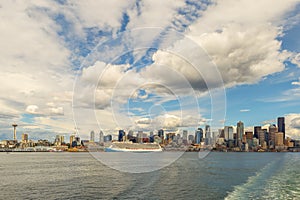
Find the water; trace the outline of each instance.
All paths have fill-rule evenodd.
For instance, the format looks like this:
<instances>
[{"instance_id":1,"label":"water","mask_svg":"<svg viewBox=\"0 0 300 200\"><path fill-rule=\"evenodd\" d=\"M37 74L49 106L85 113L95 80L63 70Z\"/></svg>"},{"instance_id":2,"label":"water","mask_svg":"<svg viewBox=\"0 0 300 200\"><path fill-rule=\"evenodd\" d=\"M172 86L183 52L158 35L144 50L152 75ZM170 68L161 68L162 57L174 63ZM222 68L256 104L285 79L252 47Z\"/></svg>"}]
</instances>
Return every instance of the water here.
<instances>
[{"instance_id":1,"label":"water","mask_svg":"<svg viewBox=\"0 0 300 200\"><path fill-rule=\"evenodd\" d=\"M215 152L211 153L204 159L199 159L198 153L188 152L172 164L160 170L154 172L134 174L121 172L110 168L95 159L88 153L0 153L0 199L300 199L300 154L294 153L221 153Z\"/></svg>"}]
</instances>

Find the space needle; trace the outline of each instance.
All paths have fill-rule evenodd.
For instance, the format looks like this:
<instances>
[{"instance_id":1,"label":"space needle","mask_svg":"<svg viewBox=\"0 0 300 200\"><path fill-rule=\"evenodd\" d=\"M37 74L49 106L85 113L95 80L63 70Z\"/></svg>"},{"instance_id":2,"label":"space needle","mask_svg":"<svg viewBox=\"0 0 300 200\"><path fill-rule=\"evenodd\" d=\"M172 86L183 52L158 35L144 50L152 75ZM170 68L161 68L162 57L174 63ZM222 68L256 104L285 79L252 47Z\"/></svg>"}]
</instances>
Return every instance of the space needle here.
<instances>
[{"instance_id":1,"label":"space needle","mask_svg":"<svg viewBox=\"0 0 300 200\"><path fill-rule=\"evenodd\" d=\"M15 123L11 125L14 127L14 134L13 139L16 140L17 140L16 131L16 127L19 126Z\"/></svg>"}]
</instances>

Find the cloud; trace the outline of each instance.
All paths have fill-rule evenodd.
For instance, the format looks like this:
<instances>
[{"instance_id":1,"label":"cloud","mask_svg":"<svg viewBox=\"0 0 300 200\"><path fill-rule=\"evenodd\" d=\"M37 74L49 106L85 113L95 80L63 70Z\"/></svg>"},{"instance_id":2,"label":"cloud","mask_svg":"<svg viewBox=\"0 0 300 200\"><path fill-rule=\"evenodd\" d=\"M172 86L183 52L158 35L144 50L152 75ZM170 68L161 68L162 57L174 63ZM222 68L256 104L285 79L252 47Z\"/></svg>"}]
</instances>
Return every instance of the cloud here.
<instances>
[{"instance_id":1,"label":"cloud","mask_svg":"<svg viewBox=\"0 0 300 200\"><path fill-rule=\"evenodd\" d=\"M191 127L195 128L201 125L203 125L207 124L208 120L202 117L201 116L197 118L196 116L189 115L186 113L192 113L185 110L181 110L183 111L174 111L163 113L160 114L151 118L146 117L142 118L138 118L135 122L137 126L135 127L133 126L134 129L147 131L151 131L155 130L162 129L170 131L175 131L186 128Z\"/></svg>"},{"instance_id":2,"label":"cloud","mask_svg":"<svg viewBox=\"0 0 300 200\"><path fill-rule=\"evenodd\" d=\"M287 135L295 139L299 139L300 137L300 114L298 113L290 113L285 115L285 119L286 135Z\"/></svg>"},{"instance_id":3,"label":"cloud","mask_svg":"<svg viewBox=\"0 0 300 200\"><path fill-rule=\"evenodd\" d=\"M226 2L218 1L203 13L203 17L199 18L197 22L190 26L186 34L205 49L217 66L223 78L224 82L227 87L231 87L240 84L256 83L266 76L284 70L284 61L292 58L292 53L281 50L281 43L278 38L282 35L282 26L285 22L283 19L286 13L294 7L295 1L280 2L266 1L261 2L257 5L245 0L237 2L235 1L228 1ZM266 13L264 8L272 6L272 8Z\"/></svg>"},{"instance_id":4,"label":"cloud","mask_svg":"<svg viewBox=\"0 0 300 200\"><path fill-rule=\"evenodd\" d=\"M52 10L57 8L56 3L46 1L42 1L29 3L18 1L16 2L2 2L0 17L4 23L0 27L0 42L4 48L1 48L0 60L1 70L0 74L1 78L0 98L5 99L2 109L7 111L16 113L18 116L18 120L22 120L21 115L25 113L36 114L47 114L47 107L43 104L49 100L57 103L68 104L71 98L65 94L72 90L72 81L73 72L69 69L70 63L68 58L71 52L65 47L63 42L58 34L59 28L48 12L42 12L43 8L50 8ZM69 99L68 103L64 99Z\"/></svg>"},{"instance_id":5,"label":"cloud","mask_svg":"<svg viewBox=\"0 0 300 200\"><path fill-rule=\"evenodd\" d=\"M137 120L134 122L137 124L150 124L152 120L149 118L142 118Z\"/></svg>"},{"instance_id":6,"label":"cloud","mask_svg":"<svg viewBox=\"0 0 300 200\"><path fill-rule=\"evenodd\" d=\"M180 118L174 115L165 114L167 115L163 116L163 122L162 127L165 129L173 129L177 127L180 127L181 126L181 122Z\"/></svg>"},{"instance_id":7,"label":"cloud","mask_svg":"<svg viewBox=\"0 0 300 200\"><path fill-rule=\"evenodd\" d=\"M103 30L112 31L116 32L121 26L123 17L123 13L126 13L126 10L134 6L135 2L133 1L129 1L120 2L116 0L107 1L103 0L96 1L90 0L85 1L69 1L65 4L64 8L68 10L65 14L70 20L81 24L82 27L96 27ZM77 19L79 21L74 21Z\"/></svg>"},{"instance_id":8,"label":"cloud","mask_svg":"<svg viewBox=\"0 0 300 200\"><path fill-rule=\"evenodd\" d=\"M35 105L28 105L26 108L26 112L30 113L31 114L38 114L39 107Z\"/></svg>"},{"instance_id":9,"label":"cloud","mask_svg":"<svg viewBox=\"0 0 300 200\"><path fill-rule=\"evenodd\" d=\"M300 78L298 79L299 81L294 81L290 84L295 85L300 85Z\"/></svg>"},{"instance_id":10,"label":"cloud","mask_svg":"<svg viewBox=\"0 0 300 200\"><path fill-rule=\"evenodd\" d=\"M282 26L285 22L283 18L287 12L294 7L292 1L286 4L278 3L275 8L266 14L263 8L274 3L267 1L259 7L246 1L235 2L231 1L229 5L218 1L202 12L203 16L186 30L185 34L188 38L173 37L165 48L157 51L152 56L153 63L137 71L129 66L107 64L103 62L98 62L83 69L82 80L89 82L90 86L85 85L84 92L77 92L84 102L92 108L95 103L96 108L108 111L112 106L114 111L119 106L126 103L129 97L145 97L148 102L153 94L166 98L166 97L174 94L183 97L188 95L197 96L195 90L204 93L209 89L223 87L223 82L226 87L232 87L237 85L257 83L268 75L283 71L285 67L283 62L291 58L292 53L282 50L279 38L282 34ZM126 27L130 29L140 24L148 24L142 21L147 12L142 11L147 8L147 3L141 3L139 9L128 10L130 20ZM128 37L133 41L121 40L131 47L135 47L139 41L152 41L159 35L159 31L152 36L140 34L135 37ZM141 88L146 89L146 95L138 95ZM222 76L222 82L216 78L218 71ZM203 47L203 52L195 51L196 47ZM211 63L217 64L217 73L211 69L215 66ZM138 37L142 35L146 38L151 38L142 40ZM214 13L226 13L221 17ZM175 119L171 118L172 124L176 124ZM101 75L108 78L102 80ZM253 17L253 12L258 14ZM173 17L167 18L166 22ZM191 39L193 44L188 43ZM136 15L140 11L140 16ZM209 53L208 57L205 52ZM170 12L170 16L174 15Z\"/></svg>"},{"instance_id":11,"label":"cloud","mask_svg":"<svg viewBox=\"0 0 300 200\"><path fill-rule=\"evenodd\" d=\"M299 117L292 119L291 123L291 127L295 128L296 129L300 129L300 117Z\"/></svg>"},{"instance_id":12,"label":"cloud","mask_svg":"<svg viewBox=\"0 0 300 200\"><path fill-rule=\"evenodd\" d=\"M241 109L240 112L250 112L250 109Z\"/></svg>"},{"instance_id":13,"label":"cloud","mask_svg":"<svg viewBox=\"0 0 300 200\"><path fill-rule=\"evenodd\" d=\"M51 107L53 108L49 108L50 114L55 115L64 115L64 111L63 107Z\"/></svg>"},{"instance_id":14,"label":"cloud","mask_svg":"<svg viewBox=\"0 0 300 200\"><path fill-rule=\"evenodd\" d=\"M29 129L31 130L34 129L39 129L39 127L35 125L27 125L25 126L22 127L26 130Z\"/></svg>"},{"instance_id":15,"label":"cloud","mask_svg":"<svg viewBox=\"0 0 300 200\"><path fill-rule=\"evenodd\" d=\"M300 53L294 52L290 52L289 61L299 67L300 67Z\"/></svg>"},{"instance_id":16,"label":"cloud","mask_svg":"<svg viewBox=\"0 0 300 200\"><path fill-rule=\"evenodd\" d=\"M201 117L198 108L191 111L191 107L196 108L199 97L210 94L206 90L223 87L223 81L227 88L242 84L256 83L267 76L284 70L284 60L299 64L299 54L282 50L280 38L284 33L287 22L287 14L293 9L295 1L275 2L267 0L253 4L249 1L215 1L210 4L198 2L189 3L182 1L105 1L66 1L62 2L41 0L34 2L2 2L0 16L2 23L0 27L0 43L4 46L0 50L1 80L0 97L1 115L1 128L6 127L12 119L23 123L28 127L37 126L36 132L46 130L45 135L55 132L63 133L74 131L73 112L78 126L84 135L91 129L100 127L111 132L118 127L135 127L137 122L146 129L148 124L158 128L166 128L198 125ZM130 98L138 97L133 107L140 103L156 103L163 106L170 102L181 102L167 112L150 120L136 121L144 116L128 116L124 111ZM34 114L31 124L25 122L24 113ZM99 41L105 43L96 48L99 52L91 53ZM151 46L159 48L149 53L147 48ZM126 29L128 33L119 38L119 34ZM171 30L179 30L182 34L172 34ZM206 51L198 52L196 47L202 47ZM214 62L217 66L219 71L212 70ZM129 50L128 57L120 55ZM224 77L222 82L218 76L218 72ZM77 75L76 84L73 92L73 84ZM146 26L145 31L135 31ZM161 27L152 31L150 27ZM146 47L140 50L134 50L138 47ZM6 133L12 132L6 128ZM267 11L268 6L273 8ZM140 67L138 62L143 62ZM84 67L81 71L80 66Z\"/></svg>"},{"instance_id":17,"label":"cloud","mask_svg":"<svg viewBox=\"0 0 300 200\"><path fill-rule=\"evenodd\" d=\"M151 1L152 0L147 0L145 1L140 1L135 9L128 12L130 19L131 19L128 25L128 28L131 29L139 27L161 27L163 28L169 26L174 18L177 14L179 8L185 6L185 2L178 0L166 0L162 2L162 1L157 0Z\"/></svg>"},{"instance_id":18,"label":"cloud","mask_svg":"<svg viewBox=\"0 0 300 200\"><path fill-rule=\"evenodd\" d=\"M299 81L295 81L290 84L294 85L300 85L300 82Z\"/></svg>"}]
</instances>

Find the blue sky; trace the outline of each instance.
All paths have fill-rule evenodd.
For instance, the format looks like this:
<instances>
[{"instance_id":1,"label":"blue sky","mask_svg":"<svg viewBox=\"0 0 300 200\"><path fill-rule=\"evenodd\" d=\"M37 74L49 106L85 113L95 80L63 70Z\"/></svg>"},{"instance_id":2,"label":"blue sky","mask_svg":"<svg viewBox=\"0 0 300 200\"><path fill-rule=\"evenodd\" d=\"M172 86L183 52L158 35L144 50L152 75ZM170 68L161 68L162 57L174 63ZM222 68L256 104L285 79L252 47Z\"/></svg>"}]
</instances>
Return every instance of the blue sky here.
<instances>
[{"instance_id":1,"label":"blue sky","mask_svg":"<svg viewBox=\"0 0 300 200\"><path fill-rule=\"evenodd\" d=\"M120 129L150 132L161 128L181 133L183 129L193 130L206 124L211 124L215 130L225 125L235 125L241 119L250 130L253 125L267 125L274 122L278 116L285 116L288 135L300 137L300 112L299 107L300 87L299 52L300 16L299 12L300 4L295 1L275 2L271 0L263 0L258 3L245 0L239 1L195 1L191 0L165 1L42 1L20 2L15 3L5 2L0 3L1 15L0 40L3 47L0 56L1 71L0 118L0 139L9 139L12 135L12 122L18 123L18 135L26 131L33 138L53 138L56 134L67 135L76 132L84 138L88 137L90 131L114 134Z\"/></svg>"}]
</instances>

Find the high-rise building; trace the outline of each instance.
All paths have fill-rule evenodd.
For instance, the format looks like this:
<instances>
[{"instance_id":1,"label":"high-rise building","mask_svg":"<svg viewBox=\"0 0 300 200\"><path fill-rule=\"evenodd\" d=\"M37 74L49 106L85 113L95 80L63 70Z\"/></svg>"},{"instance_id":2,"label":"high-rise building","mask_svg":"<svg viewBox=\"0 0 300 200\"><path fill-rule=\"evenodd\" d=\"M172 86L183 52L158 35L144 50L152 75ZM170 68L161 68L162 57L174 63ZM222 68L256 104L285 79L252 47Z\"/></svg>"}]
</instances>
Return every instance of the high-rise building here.
<instances>
[{"instance_id":1,"label":"high-rise building","mask_svg":"<svg viewBox=\"0 0 300 200\"><path fill-rule=\"evenodd\" d=\"M104 141L104 136L103 131L100 131L99 134L99 143L103 143Z\"/></svg>"},{"instance_id":2,"label":"high-rise building","mask_svg":"<svg viewBox=\"0 0 300 200\"><path fill-rule=\"evenodd\" d=\"M187 145L188 143L188 131L187 130L183 130L182 137L182 141L184 145Z\"/></svg>"},{"instance_id":3,"label":"high-rise building","mask_svg":"<svg viewBox=\"0 0 300 200\"><path fill-rule=\"evenodd\" d=\"M133 137L133 132L134 134L133 130L129 130L127 136L129 137Z\"/></svg>"},{"instance_id":4,"label":"high-rise building","mask_svg":"<svg viewBox=\"0 0 300 200\"><path fill-rule=\"evenodd\" d=\"M253 143L253 132L251 131L247 131L245 132L247 144L251 147Z\"/></svg>"},{"instance_id":5,"label":"high-rise building","mask_svg":"<svg viewBox=\"0 0 300 200\"><path fill-rule=\"evenodd\" d=\"M212 134L212 139L211 144L215 145L217 140L218 136L219 133L217 131L213 131Z\"/></svg>"},{"instance_id":6,"label":"high-rise building","mask_svg":"<svg viewBox=\"0 0 300 200\"><path fill-rule=\"evenodd\" d=\"M149 137L150 143L153 143L154 141L154 135L153 131L150 131L150 136Z\"/></svg>"},{"instance_id":7,"label":"high-rise building","mask_svg":"<svg viewBox=\"0 0 300 200\"><path fill-rule=\"evenodd\" d=\"M277 122L278 132L282 132L283 133L283 137L285 140L285 118L283 117L278 117Z\"/></svg>"},{"instance_id":8,"label":"high-rise building","mask_svg":"<svg viewBox=\"0 0 300 200\"><path fill-rule=\"evenodd\" d=\"M223 130L224 130L224 139L227 140L229 139L229 126L225 126Z\"/></svg>"},{"instance_id":9,"label":"high-rise building","mask_svg":"<svg viewBox=\"0 0 300 200\"><path fill-rule=\"evenodd\" d=\"M258 133L261 129L261 126L254 126L254 133L253 137L258 139L259 138Z\"/></svg>"},{"instance_id":10,"label":"high-rise building","mask_svg":"<svg viewBox=\"0 0 300 200\"><path fill-rule=\"evenodd\" d=\"M96 132L92 131L90 133L90 142L95 142L95 133Z\"/></svg>"},{"instance_id":11,"label":"high-rise building","mask_svg":"<svg viewBox=\"0 0 300 200\"><path fill-rule=\"evenodd\" d=\"M227 140L233 140L233 127L231 126L225 126L224 129L224 138Z\"/></svg>"},{"instance_id":12,"label":"high-rise building","mask_svg":"<svg viewBox=\"0 0 300 200\"><path fill-rule=\"evenodd\" d=\"M275 146L283 146L284 144L284 138L283 140L284 135L283 132L277 132L275 138Z\"/></svg>"},{"instance_id":13,"label":"high-rise building","mask_svg":"<svg viewBox=\"0 0 300 200\"><path fill-rule=\"evenodd\" d=\"M76 135L75 140L78 146L79 144L80 146L81 141L79 136L77 136Z\"/></svg>"},{"instance_id":14,"label":"high-rise building","mask_svg":"<svg viewBox=\"0 0 300 200\"><path fill-rule=\"evenodd\" d=\"M211 138L211 132L210 125L206 125L205 128L205 138Z\"/></svg>"},{"instance_id":15,"label":"high-rise building","mask_svg":"<svg viewBox=\"0 0 300 200\"><path fill-rule=\"evenodd\" d=\"M61 145L60 136L61 135L56 135L55 139L54 144L58 146Z\"/></svg>"},{"instance_id":16,"label":"high-rise building","mask_svg":"<svg viewBox=\"0 0 300 200\"><path fill-rule=\"evenodd\" d=\"M246 144L247 143L247 139L245 134L243 134L242 139L242 143Z\"/></svg>"},{"instance_id":17,"label":"high-rise building","mask_svg":"<svg viewBox=\"0 0 300 200\"><path fill-rule=\"evenodd\" d=\"M202 128L198 128L195 133L195 142L196 144L200 144L203 140L203 129Z\"/></svg>"},{"instance_id":18,"label":"high-rise building","mask_svg":"<svg viewBox=\"0 0 300 200\"><path fill-rule=\"evenodd\" d=\"M123 130L119 130L118 139L119 142L123 141L123 137L125 136L125 131Z\"/></svg>"},{"instance_id":19,"label":"high-rise building","mask_svg":"<svg viewBox=\"0 0 300 200\"><path fill-rule=\"evenodd\" d=\"M237 124L237 133L236 142L236 146L240 146L240 144L242 140L244 133L244 126L243 122L239 121Z\"/></svg>"},{"instance_id":20,"label":"high-rise building","mask_svg":"<svg viewBox=\"0 0 300 200\"><path fill-rule=\"evenodd\" d=\"M269 127L268 142L269 147L270 145L273 146L275 145L275 140L276 134L274 133L278 132L278 130L275 124L271 125Z\"/></svg>"},{"instance_id":21,"label":"high-rise building","mask_svg":"<svg viewBox=\"0 0 300 200\"><path fill-rule=\"evenodd\" d=\"M258 134L259 144L262 146L265 141L265 130L264 132L265 128L264 130L262 129L260 130L259 130Z\"/></svg>"},{"instance_id":22,"label":"high-rise building","mask_svg":"<svg viewBox=\"0 0 300 200\"><path fill-rule=\"evenodd\" d=\"M103 137L105 143L106 142L112 141L112 135L107 135Z\"/></svg>"},{"instance_id":23,"label":"high-rise building","mask_svg":"<svg viewBox=\"0 0 300 200\"><path fill-rule=\"evenodd\" d=\"M164 131L165 130L162 129L158 130L158 135L162 140L163 142L164 138Z\"/></svg>"},{"instance_id":24,"label":"high-rise building","mask_svg":"<svg viewBox=\"0 0 300 200\"><path fill-rule=\"evenodd\" d=\"M70 135L70 146L72 147L73 140L74 142L75 140L75 134L71 134L73 135Z\"/></svg>"},{"instance_id":25,"label":"high-rise building","mask_svg":"<svg viewBox=\"0 0 300 200\"><path fill-rule=\"evenodd\" d=\"M138 143L142 143L143 141L144 135L143 131L138 131L137 136L137 141Z\"/></svg>"},{"instance_id":26,"label":"high-rise building","mask_svg":"<svg viewBox=\"0 0 300 200\"><path fill-rule=\"evenodd\" d=\"M194 143L194 138L195 140L194 136L195 135L188 135L188 143Z\"/></svg>"},{"instance_id":27,"label":"high-rise building","mask_svg":"<svg viewBox=\"0 0 300 200\"><path fill-rule=\"evenodd\" d=\"M174 140L176 140L176 133L167 133L166 136L166 142L169 143L173 141Z\"/></svg>"},{"instance_id":28,"label":"high-rise building","mask_svg":"<svg viewBox=\"0 0 300 200\"><path fill-rule=\"evenodd\" d=\"M264 132L266 145L268 143L269 139L269 134L268 129L262 129Z\"/></svg>"},{"instance_id":29,"label":"high-rise building","mask_svg":"<svg viewBox=\"0 0 300 200\"><path fill-rule=\"evenodd\" d=\"M127 136L127 140L136 142L136 137L133 136L134 133L133 130L129 130Z\"/></svg>"},{"instance_id":30,"label":"high-rise building","mask_svg":"<svg viewBox=\"0 0 300 200\"><path fill-rule=\"evenodd\" d=\"M79 146L81 145L80 141L80 137L75 135L76 134L70 136L70 147L74 147Z\"/></svg>"},{"instance_id":31,"label":"high-rise building","mask_svg":"<svg viewBox=\"0 0 300 200\"><path fill-rule=\"evenodd\" d=\"M55 139L54 144L58 146L62 145L64 142L64 136L62 135L56 135Z\"/></svg>"},{"instance_id":32,"label":"high-rise building","mask_svg":"<svg viewBox=\"0 0 300 200\"><path fill-rule=\"evenodd\" d=\"M65 140L64 135L60 135L60 140L61 144L65 143Z\"/></svg>"},{"instance_id":33,"label":"high-rise building","mask_svg":"<svg viewBox=\"0 0 300 200\"><path fill-rule=\"evenodd\" d=\"M150 137L153 137L154 135L153 131L150 131L149 135L150 133Z\"/></svg>"},{"instance_id":34,"label":"high-rise building","mask_svg":"<svg viewBox=\"0 0 300 200\"><path fill-rule=\"evenodd\" d=\"M183 134L182 138L184 141L187 140L188 132L187 130L183 130Z\"/></svg>"},{"instance_id":35,"label":"high-rise building","mask_svg":"<svg viewBox=\"0 0 300 200\"><path fill-rule=\"evenodd\" d=\"M253 132L251 131L246 131L245 134L248 141L248 139L251 140L253 139Z\"/></svg>"},{"instance_id":36,"label":"high-rise building","mask_svg":"<svg viewBox=\"0 0 300 200\"><path fill-rule=\"evenodd\" d=\"M285 146L289 147L293 147L294 145L294 143L292 142L290 137L287 137L285 141L283 142L285 142Z\"/></svg>"},{"instance_id":37,"label":"high-rise building","mask_svg":"<svg viewBox=\"0 0 300 200\"><path fill-rule=\"evenodd\" d=\"M24 133L22 135L22 143L27 143L28 141L28 134Z\"/></svg>"},{"instance_id":38,"label":"high-rise building","mask_svg":"<svg viewBox=\"0 0 300 200\"><path fill-rule=\"evenodd\" d=\"M219 138L225 138L224 129L220 129L218 130L219 132Z\"/></svg>"}]
</instances>

